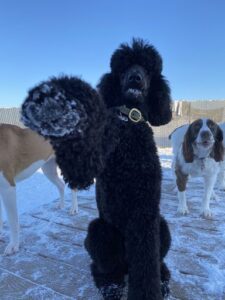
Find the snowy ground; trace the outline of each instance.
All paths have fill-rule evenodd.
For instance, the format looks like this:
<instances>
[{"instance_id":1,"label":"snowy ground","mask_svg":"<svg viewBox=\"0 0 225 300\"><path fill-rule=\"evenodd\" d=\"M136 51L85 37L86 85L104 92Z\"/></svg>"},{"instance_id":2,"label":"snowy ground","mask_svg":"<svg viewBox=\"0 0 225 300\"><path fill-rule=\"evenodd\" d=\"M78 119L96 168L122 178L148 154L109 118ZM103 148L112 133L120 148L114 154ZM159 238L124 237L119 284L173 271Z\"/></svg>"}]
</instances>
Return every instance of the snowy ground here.
<instances>
[{"instance_id":1,"label":"snowy ground","mask_svg":"<svg viewBox=\"0 0 225 300\"><path fill-rule=\"evenodd\" d=\"M100 298L92 282L89 270L89 259L83 248L83 240L86 234L86 229L89 221L97 216L93 186L89 191L79 192L78 198L80 210L79 214L75 216L69 216L70 196L69 190L66 191L66 208L62 211L55 209L58 196L56 189L45 177L40 171L17 186L18 204L20 213L21 233L21 249L19 253L11 257L0 256L0 300L29 299L57 299L96 300ZM202 219L199 215L201 200L203 193L203 186L200 178L189 181L187 194L190 212L189 216L180 216L176 214L177 204L176 192L172 189L171 158L171 149L163 149L159 150L163 171L162 199L161 210L169 223L172 236L172 246L166 261L172 272L171 290L172 290L170 299L189 300L225 300L225 203L224 199L225 191L216 191L221 201L211 203L214 217L210 220ZM5 233L0 239L0 253L4 250L9 236Z\"/></svg>"}]
</instances>

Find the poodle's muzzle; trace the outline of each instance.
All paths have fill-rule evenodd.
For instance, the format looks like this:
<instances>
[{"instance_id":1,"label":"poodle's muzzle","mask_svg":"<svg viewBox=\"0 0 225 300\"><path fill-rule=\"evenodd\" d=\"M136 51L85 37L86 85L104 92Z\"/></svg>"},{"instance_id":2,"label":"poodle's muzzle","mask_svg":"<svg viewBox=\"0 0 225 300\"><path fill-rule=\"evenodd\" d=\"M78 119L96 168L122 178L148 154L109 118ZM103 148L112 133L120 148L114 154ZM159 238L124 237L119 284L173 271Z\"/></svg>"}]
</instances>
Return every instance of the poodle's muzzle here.
<instances>
[{"instance_id":1,"label":"poodle's muzzle","mask_svg":"<svg viewBox=\"0 0 225 300\"><path fill-rule=\"evenodd\" d=\"M138 65L135 65L127 70L122 76L121 82L122 86L122 90L125 98L128 102L128 103L131 102L135 104L144 102L144 97L146 96L148 87L149 87L149 79L146 73L144 68Z\"/></svg>"}]
</instances>

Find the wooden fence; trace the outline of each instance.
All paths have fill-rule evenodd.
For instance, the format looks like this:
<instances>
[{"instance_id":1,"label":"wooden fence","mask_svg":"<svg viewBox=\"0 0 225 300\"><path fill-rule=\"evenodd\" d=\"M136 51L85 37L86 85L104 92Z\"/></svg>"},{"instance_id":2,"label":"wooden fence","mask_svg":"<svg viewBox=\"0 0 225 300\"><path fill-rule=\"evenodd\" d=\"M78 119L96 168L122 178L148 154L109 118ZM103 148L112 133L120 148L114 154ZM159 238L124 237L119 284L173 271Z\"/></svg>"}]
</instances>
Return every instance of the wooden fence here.
<instances>
[{"instance_id":1,"label":"wooden fence","mask_svg":"<svg viewBox=\"0 0 225 300\"><path fill-rule=\"evenodd\" d=\"M210 118L219 123L225 122L225 100L220 101L218 100L209 100L205 101L175 101L173 104L173 117L172 121L168 124L163 126L157 127L153 127L156 142L159 147L170 147L170 142L168 138L169 134L176 128L185 124L189 123L198 118L206 117ZM23 125L20 121L20 108L0 108L0 123L4 123L13 124L23 127Z\"/></svg>"}]
</instances>

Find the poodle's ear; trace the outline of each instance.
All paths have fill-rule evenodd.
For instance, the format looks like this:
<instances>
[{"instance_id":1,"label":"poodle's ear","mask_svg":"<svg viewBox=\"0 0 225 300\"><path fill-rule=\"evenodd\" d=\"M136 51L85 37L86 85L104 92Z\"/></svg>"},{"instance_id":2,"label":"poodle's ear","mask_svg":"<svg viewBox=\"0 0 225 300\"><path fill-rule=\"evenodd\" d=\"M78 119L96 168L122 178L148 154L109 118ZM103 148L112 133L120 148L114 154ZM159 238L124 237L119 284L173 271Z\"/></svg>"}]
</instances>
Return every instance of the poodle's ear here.
<instances>
[{"instance_id":1,"label":"poodle's ear","mask_svg":"<svg viewBox=\"0 0 225 300\"><path fill-rule=\"evenodd\" d=\"M172 115L172 105L169 86L167 82L161 74L158 75L153 77L150 85L148 98L149 112L148 118L150 123L154 126L158 126L166 124L171 121Z\"/></svg>"},{"instance_id":2,"label":"poodle's ear","mask_svg":"<svg viewBox=\"0 0 225 300\"><path fill-rule=\"evenodd\" d=\"M119 78L111 73L106 73L106 74L102 76L98 85L97 84L97 88L99 92L107 106L108 107L112 107L117 106L122 104L119 102L121 97L121 86Z\"/></svg>"}]
</instances>

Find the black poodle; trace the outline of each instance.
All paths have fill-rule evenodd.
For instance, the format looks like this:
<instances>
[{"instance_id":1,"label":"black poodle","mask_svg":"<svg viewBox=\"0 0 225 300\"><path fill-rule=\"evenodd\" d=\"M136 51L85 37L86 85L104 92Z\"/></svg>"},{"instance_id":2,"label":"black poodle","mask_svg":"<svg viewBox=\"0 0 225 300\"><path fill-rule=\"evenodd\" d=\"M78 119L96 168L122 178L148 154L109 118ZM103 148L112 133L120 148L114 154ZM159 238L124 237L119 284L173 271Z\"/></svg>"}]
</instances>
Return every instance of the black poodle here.
<instances>
[{"instance_id":1,"label":"black poodle","mask_svg":"<svg viewBox=\"0 0 225 300\"><path fill-rule=\"evenodd\" d=\"M93 261L91 267L92 274L96 285L105 299L121 299L125 284L124 277L128 273L128 300L160 300L169 293L168 285L170 273L163 260L170 247L170 233L166 222L160 215L161 169L156 147L150 125L158 126L168 123L171 119L171 107L170 90L165 80L161 74L162 68L162 60L155 48L142 40L134 39L132 45L123 44L113 54L111 60L111 72L103 76L98 86L98 92L78 78L65 76L44 82L31 90L22 107L22 119L25 125L50 139L56 153L57 161L62 171L65 180L71 187L86 188L93 183L93 178L96 177L96 198L100 217L90 223L87 236L85 242L85 246Z\"/></svg>"}]
</instances>

